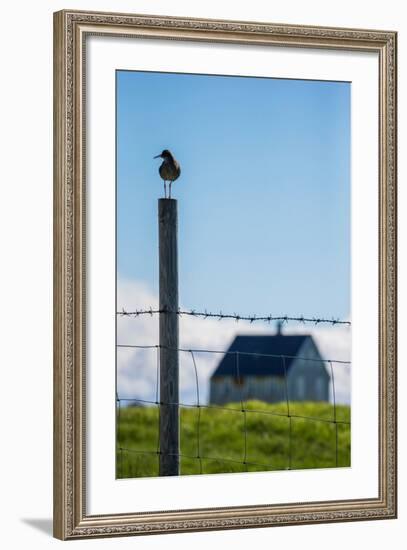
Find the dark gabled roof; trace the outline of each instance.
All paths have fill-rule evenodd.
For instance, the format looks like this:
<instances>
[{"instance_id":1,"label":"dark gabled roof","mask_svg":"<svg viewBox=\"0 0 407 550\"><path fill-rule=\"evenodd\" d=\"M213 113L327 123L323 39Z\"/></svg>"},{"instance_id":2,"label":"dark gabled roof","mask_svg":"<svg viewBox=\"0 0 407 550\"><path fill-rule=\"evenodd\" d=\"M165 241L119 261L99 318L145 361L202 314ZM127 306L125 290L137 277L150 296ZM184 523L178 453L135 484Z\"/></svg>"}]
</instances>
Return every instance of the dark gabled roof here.
<instances>
[{"instance_id":1,"label":"dark gabled roof","mask_svg":"<svg viewBox=\"0 0 407 550\"><path fill-rule=\"evenodd\" d=\"M309 335L286 335L279 334L275 335L240 335L235 338L228 351L223 357L214 373L211 377L232 376L241 376L255 375L258 376L268 376L273 375L284 376L285 371L288 371L292 364L294 359L305 340L313 338ZM320 358L317 348L315 360ZM238 356L238 370L237 367L237 354ZM240 352L238 354L228 352ZM250 354L260 354L258 355L248 355Z\"/></svg>"}]
</instances>

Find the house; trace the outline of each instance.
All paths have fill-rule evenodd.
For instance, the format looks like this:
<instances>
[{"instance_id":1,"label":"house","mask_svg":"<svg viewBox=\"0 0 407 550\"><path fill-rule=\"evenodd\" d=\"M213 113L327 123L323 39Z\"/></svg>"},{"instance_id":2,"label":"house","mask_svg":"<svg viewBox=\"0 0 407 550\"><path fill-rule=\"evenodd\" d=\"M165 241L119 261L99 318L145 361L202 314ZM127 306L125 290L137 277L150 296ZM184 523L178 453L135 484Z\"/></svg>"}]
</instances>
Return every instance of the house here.
<instances>
[{"instance_id":1,"label":"house","mask_svg":"<svg viewBox=\"0 0 407 550\"><path fill-rule=\"evenodd\" d=\"M330 375L315 343L311 335L289 335L281 334L281 326L276 335L240 335L236 336L228 351L223 357L211 377L210 382L210 403L221 405L227 403L251 400L260 400L272 403L286 400L288 395L289 401L329 401L330 389Z\"/></svg>"}]
</instances>

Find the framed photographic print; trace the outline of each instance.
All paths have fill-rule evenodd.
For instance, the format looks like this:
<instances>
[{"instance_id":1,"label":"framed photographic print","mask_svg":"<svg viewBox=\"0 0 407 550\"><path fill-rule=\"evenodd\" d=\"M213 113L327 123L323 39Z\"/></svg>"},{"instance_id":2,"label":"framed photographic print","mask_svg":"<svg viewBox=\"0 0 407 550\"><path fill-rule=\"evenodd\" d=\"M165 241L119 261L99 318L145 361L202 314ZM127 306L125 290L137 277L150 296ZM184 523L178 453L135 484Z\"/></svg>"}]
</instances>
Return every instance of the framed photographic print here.
<instances>
[{"instance_id":1,"label":"framed photographic print","mask_svg":"<svg viewBox=\"0 0 407 550\"><path fill-rule=\"evenodd\" d=\"M61 539L241 528L396 517L396 35L391 31L330 28L63 10L54 14L54 535Z\"/></svg>"}]
</instances>

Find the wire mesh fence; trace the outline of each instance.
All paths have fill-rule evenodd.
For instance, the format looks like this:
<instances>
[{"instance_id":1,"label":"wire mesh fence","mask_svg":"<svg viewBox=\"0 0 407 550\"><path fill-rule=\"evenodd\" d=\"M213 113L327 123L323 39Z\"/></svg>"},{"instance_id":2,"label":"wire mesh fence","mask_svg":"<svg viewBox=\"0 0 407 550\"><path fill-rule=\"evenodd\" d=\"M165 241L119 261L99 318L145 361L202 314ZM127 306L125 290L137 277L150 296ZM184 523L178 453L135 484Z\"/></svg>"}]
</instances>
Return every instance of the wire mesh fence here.
<instances>
[{"instance_id":1,"label":"wire mesh fence","mask_svg":"<svg viewBox=\"0 0 407 550\"><path fill-rule=\"evenodd\" d=\"M180 434L181 446L178 455L181 466L181 474L202 474L220 472L238 472L284 470L306 468L350 466L350 408L337 403L335 380L335 369L350 369L351 361L286 355L204 349L176 348L177 353L189 358L195 381L195 394L193 400L181 400L173 402L160 402L160 345L140 345L119 343L117 349L150 350L155 356L155 371L154 394L148 399L131 396L117 396L117 478L159 476L159 459L163 452L160 443L160 409L165 406L177 406L180 412ZM234 370L232 379L238 398L226 403L203 400L201 384L199 378L199 358L203 353L233 359ZM331 386L331 400L323 403L304 403L293 399L287 365L294 359L308 365L318 363L328 372ZM260 359L281 362L280 377L283 398L278 403L271 403L253 398L245 385L242 370L247 360L256 361ZM157 310L141 310L137 312L118 312L118 315L127 315L137 317L141 314L167 313ZM315 322L315 318L291 317L282 316L277 319ZM332 324L350 323L330 320ZM237 321L246 317L237 316ZM327 321L319 318L318 323ZM252 320L261 320L260 316ZM202 315L195 312L191 315Z\"/></svg>"}]
</instances>

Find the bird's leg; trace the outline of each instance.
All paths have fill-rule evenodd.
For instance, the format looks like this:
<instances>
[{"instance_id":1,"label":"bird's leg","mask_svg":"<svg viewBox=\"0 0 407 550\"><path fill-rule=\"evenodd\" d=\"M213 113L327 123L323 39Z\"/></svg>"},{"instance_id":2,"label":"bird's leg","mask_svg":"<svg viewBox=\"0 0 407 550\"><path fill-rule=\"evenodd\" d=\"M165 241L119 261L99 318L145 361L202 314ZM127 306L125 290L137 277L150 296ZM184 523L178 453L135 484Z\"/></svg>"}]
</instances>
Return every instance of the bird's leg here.
<instances>
[{"instance_id":1,"label":"bird's leg","mask_svg":"<svg viewBox=\"0 0 407 550\"><path fill-rule=\"evenodd\" d=\"M164 193L166 199L166 182L164 179Z\"/></svg>"},{"instance_id":2,"label":"bird's leg","mask_svg":"<svg viewBox=\"0 0 407 550\"><path fill-rule=\"evenodd\" d=\"M171 189L172 181L170 181L169 184L169 197L171 200Z\"/></svg>"}]
</instances>

